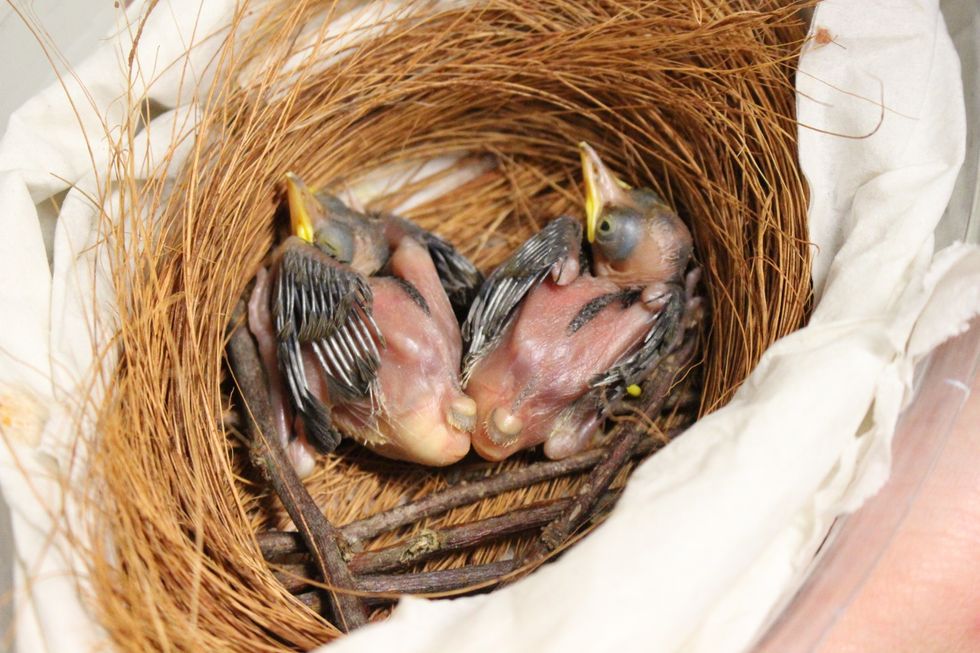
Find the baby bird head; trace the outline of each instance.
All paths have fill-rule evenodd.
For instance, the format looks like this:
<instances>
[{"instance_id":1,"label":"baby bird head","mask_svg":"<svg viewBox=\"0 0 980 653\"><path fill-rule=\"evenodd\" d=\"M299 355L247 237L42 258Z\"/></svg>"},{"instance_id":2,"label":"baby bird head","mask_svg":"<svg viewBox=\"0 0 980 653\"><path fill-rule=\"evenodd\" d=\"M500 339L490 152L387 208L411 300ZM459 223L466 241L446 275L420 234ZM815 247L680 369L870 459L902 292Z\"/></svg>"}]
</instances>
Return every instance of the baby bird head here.
<instances>
[{"instance_id":1,"label":"baby bird head","mask_svg":"<svg viewBox=\"0 0 980 653\"><path fill-rule=\"evenodd\" d=\"M313 193L300 177L292 173L286 173L286 187L292 234L317 247L337 261L350 267L364 275L371 275L383 266L388 256L388 249L380 221L351 209L336 197L327 193Z\"/></svg>"},{"instance_id":2,"label":"baby bird head","mask_svg":"<svg viewBox=\"0 0 980 653\"><path fill-rule=\"evenodd\" d=\"M633 189L613 174L590 145L584 142L579 144L585 187L586 205L586 236L592 252L594 273L598 276L608 276L622 285L647 285L652 282L678 280L683 273L692 253L692 238L688 229L676 214L654 190L645 188Z\"/></svg>"}]
</instances>

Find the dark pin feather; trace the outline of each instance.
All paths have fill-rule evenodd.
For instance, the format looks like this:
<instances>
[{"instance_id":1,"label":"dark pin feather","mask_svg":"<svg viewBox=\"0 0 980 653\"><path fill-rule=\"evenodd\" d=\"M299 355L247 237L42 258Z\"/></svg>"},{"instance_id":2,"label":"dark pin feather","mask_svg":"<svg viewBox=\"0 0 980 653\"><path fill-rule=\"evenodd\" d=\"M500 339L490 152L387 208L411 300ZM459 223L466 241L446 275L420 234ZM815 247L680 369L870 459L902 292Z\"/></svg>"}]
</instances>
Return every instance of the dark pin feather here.
<instances>
[{"instance_id":1,"label":"dark pin feather","mask_svg":"<svg viewBox=\"0 0 980 653\"><path fill-rule=\"evenodd\" d=\"M331 396L348 401L369 398L375 393L380 359L379 347L384 347L384 340L371 315L372 293L365 279L358 274L337 264L315 248L297 245L284 250L276 276L272 306L273 319L279 342L279 363L294 405L302 420L309 439L322 451L332 450L340 442L340 433L333 427L328 408L311 390L307 374L315 372L306 368L302 346L310 345L325 376Z\"/></svg>"},{"instance_id":2,"label":"dark pin feather","mask_svg":"<svg viewBox=\"0 0 980 653\"><path fill-rule=\"evenodd\" d=\"M467 258L458 252L452 244L438 236L401 217L387 214L380 216L387 222L387 228L398 234L408 235L427 248L436 270L437 274L458 319L464 319L472 302L484 280L483 276Z\"/></svg>"},{"instance_id":3,"label":"dark pin feather","mask_svg":"<svg viewBox=\"0 0 980 653\"><path fill-rule=\"evenodd\" d=\"M582 228L579 222L568 216L562 216L551 221L540 231L529 239L506 261L491 274L476 295L461 330L466 350L462 375L464 387L476 363L494 348L527 293L543 281L556 264L561 265L568 259L578 259L581 250Z\"/></svg>"}]
</instances>

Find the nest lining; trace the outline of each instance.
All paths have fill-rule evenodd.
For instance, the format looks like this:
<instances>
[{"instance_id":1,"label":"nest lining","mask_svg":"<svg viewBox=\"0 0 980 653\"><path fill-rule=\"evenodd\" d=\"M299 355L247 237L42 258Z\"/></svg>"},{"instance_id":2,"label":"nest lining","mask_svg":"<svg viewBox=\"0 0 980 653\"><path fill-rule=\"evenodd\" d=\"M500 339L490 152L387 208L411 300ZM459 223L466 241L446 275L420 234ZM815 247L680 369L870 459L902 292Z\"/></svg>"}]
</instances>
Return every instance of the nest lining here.
<instances>
[{"instance_id":1,"label":"nest lining","mask_svg":"<svg viewBox=\"0 0 980 653\"><path fill-rule=\"evenodd\" d=\"M459 156L476 172L459 188L403 213L449 239L486 271L550 218L582 206L575 143L589 140L626 181L658 189L691 228L711 310L702 338L700 403L686 412L704 413L724 404L773 340L803 325L810 295L805 188L796 160L792 67L806 31L795 6L730 0L533 3L532 8L495 0L474 8L437 9L420 2L421 17L394 16L338 59L324 57L336 37L313 28L339 9L334 3L273 1L242 11L238 36L222 47L215 85L208 95L190 155L171 187L161 170L142 184L123 184L123 224L160 235L137 246L120 237L113 241L120 310L120 361L99 420L99 438L91 458L89 580L93 607L119 650L304 650L338 635L335 628L284 591L258 553L254 533L288 526L288 518L249 465L237 435L221 419L230 406L222 353L232 308L275 241L280 182L286 169L333 190L356 189L371 172L394 164L409 170L432 157ZM380 459L352 444L323 459L307 485L332 522L343 524L446 485L453 475ZM563 478L458 509L425 525L459 523L569 493L580 479ZM427 569L494 560L521 548L527 539L516 538L427 564ZM376 193L370 208L395 210L413 190L439 182L445 172ZM676 411L650 427L654 436L689 416ZM125 180L134 176L121 156L117 173ZM159 232L149 229L147 215L158 215ZM405 532L385 535L376 544L390 543ZM524 465L534 453L501 464Z\"/></svg>"}]
</instances>

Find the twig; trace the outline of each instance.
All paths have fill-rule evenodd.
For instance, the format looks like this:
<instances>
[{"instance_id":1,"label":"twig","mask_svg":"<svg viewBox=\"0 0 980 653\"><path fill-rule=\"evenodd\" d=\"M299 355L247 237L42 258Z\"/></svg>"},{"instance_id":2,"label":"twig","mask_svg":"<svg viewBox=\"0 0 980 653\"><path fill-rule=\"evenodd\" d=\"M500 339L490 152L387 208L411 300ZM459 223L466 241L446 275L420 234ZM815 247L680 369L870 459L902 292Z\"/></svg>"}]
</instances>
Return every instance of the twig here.
<instances>
[{"instance_id":1,"label":"twig","mask_svg":"<svg viewBox=\"0 0 980 653\"><path fill-rule=\"evenodd\" d=\"M604 460L594 468L587 481L580 486L574 499L570 501L566 509L544 528L540 538L524 557L528 563L536 563L565 542L578 526L591 516L593 508L599 494L609 486L617 473L623 466L641 437L640 429L631 425L620 435Z\"/></svg>"},{"instance_id":2,"label":"twig","mask_svg":"<svg viewBox=\"0 0 980 653\"><path fill-rule=\"evenodd\" d=\"M572 499L561 499L520 509L498 516L437 530L426 530L406 542L378 550L356 554L350 562L351 571L357 575L370 574L402 569L437 556L480 545L507 535L523 532L545 525L560 515L571 503ZM609 493L606 505L611 507L619 493Z\"/></svg>"},{"instance_id":3,"label":"twig","mask_svg":"<svg viewBox=\"0 0 980 653\"><path fill-rule=\"evenodd\" d=\"M528 487L535 484L579 472L594 466L606 456L606 449L598 449L571 456L563 460L534 463L526 467L501 472L495 476L473 482L463 482L415 501L349 524L340 528L340 532L352 545L380 534L418 521L424 518L443 513L453 508L471 503L515 489ZM632 453L636 456L643 456L660 447L662 443L651 438L644 438Z\"/></svg>"},{"instance_id":4,"label":"twig","mask_svg":"<svg viewBox=\"0 0 980 653\"><path fill-rule=\"evenodd\" d=\"M498 581L503 577L517 569L517 562L513 559L479 565L474 565L456 569L441 570L409 574L366 576L355 578L357 591L383 596L365 597L370 603L387 602L398 600L393 594L436 594L470 588L481 588ZM306 604L316 609L318 605L315 593L301 593L296 596ZM283 583L288 586L289 580L280 576ZM299 589L306 587L297 585Z\"/></svg>"},{"instance_id":5,"label":"twig","mask_svg":"<svg viewBox=\"0 0 980 653\"><path fill-rule=\"evenodd\" d=\"M306 552L302 538L298 532L290 531L269 531L256 534L256 538L263 558L268 561L273 561L287 555Z\"/></svg>"},{"instance_id":6,"label":"twig","mask_svg":"<svg viewBox=\"0 0 980 653\"><path fill-rule=\"evenodd\" d=\"M379 594L386 593L417 594L429 594L446 592L483 585L492 581L497 581L517 568L517 560L506 560L479 565L472 565L462 568L424 572L412 574L363 576L356 579L357 586L360 591Z\"/></svg>"},{"instance_id":7,"label":"twig","mask_svg":"<svg viewBox=\"0 0 980 653\"><path fill-rule=\"evenodd\" d=\"M607 490L617 474L631 457L645 455L662 443L645 436L642 427L632 424L619 428L612 447L582 453L564 460L543 462L504 472L492 477L471 481L472 475L463 474L457 484L422 499L347 525L336 531L354 545L378 534L512 489L525 488L540 482L592 468L588 479L573 497L534 505L500 516L436 530L425 530L404 542L378 550L353 553L346 572L356 575L352 581L356 589L371 592L440 592L447 583L462 579L473 585L473 574L486 574L497 568L487 565L446 571L395 575L376 575L380 572L401 570L439 555L482 544L493 539L547 525L540 538L521 559L520 565L511 562L496 576L481 576L483 582L496 580L520 567L531 568L560 546L587 521L594 519L614 501ZM646 414L656 414L661 410L678 373L690 361L696 341L691 337L666 358L648 381L644 405L640 408ZM304 552L302 534L273 532L258 535L264 558L270 559ZM306 589L319 570L307 561L283 565L275 575L289 592L296 593Z\"/></svg>"},{"instance_id":8,"label":"twig","mask_svg":"<svg viewBox=\"0 0 980 653\"><path fill-rule=\"evenodd\" d=\"M346 633L368 622L367 610L358 596L341 590L354 587L354 583L337 543L337 532L321 512L299 479L274 435L275 431L265 375L254 341L243 324L245 311L243 303L239 302L235 309L231 323L233 331L228 346L229 363L242 396L251 435L250 446L251 459L269 481L304 540L325 583L336 589L329 592L331 606L340 629Z\"/></svg>"},{"instance_id":9,"label":"twig","mask_svg":"<svg viewBox=\"0 0 980 653\"><path fill-rule=\"evenodd\" d=\"M538 528L552 521L573 501L569 498L538 503L498 516L436 530L426 530L404 542L378 550L355 553L349 562L349 568L354 575L381 573L404 569L437 556L481 545L504 536ZM305 552L305 548L297 533L271 532L258 535L260 547L266 560L272 560L281 556ZM618 496L618 492L611 492L603 497L606 505L610 507Z\"/></svg>"}]
</instances>

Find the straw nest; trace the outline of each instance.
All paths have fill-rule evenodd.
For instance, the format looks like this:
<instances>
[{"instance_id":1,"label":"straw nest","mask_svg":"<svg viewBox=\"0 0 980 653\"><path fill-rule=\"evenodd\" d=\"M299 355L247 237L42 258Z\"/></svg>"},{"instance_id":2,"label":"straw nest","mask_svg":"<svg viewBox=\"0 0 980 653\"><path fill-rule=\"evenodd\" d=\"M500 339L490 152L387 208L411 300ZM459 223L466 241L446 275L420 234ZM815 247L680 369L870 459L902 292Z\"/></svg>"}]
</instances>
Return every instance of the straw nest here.
<instances>
[{"instance_id":1,"label":"straw nest","mask_svg":"<svg viewBox=\"0 0 980 653\"><path fill-rule=\"evenodd\" d=\"M802 325L810 294L804 182L797 167L792 74L805 32L797 7L753 0L486 2L473 9L423 3L387 16L375 30L327 29L328 20L358 3L272 1L243 9L219 51L213 85L204 91L196 136L175 182L165 181L163 165L143 183L121 153L115 173L123 179L114 230L142 237L111 239L119 308L118 361L90 457L90 482L84 486L89 523L87 558L92 605L115 646L123 651L308 649L335 636L338 630L284 591L261 558L254 533L289 526L278 503L249 467L239 435L226 419L230 391L223 354L231 310L278 237L282 173L291 169L319 187L371 190L373 208L395 209L420 188L445 183L460 167L470 171L461 188L417 202L405 214L453 241L486 271L549 219L563 212L580 215L581 198L576 142L590 141L626 181L660 190L691 227L711 309L702 337L700 413L724 405L772 341ZM349 444L324 460L307 485L332 520L341 524L446 485L448 475L380 459ZM576 479L562 479L453 511L433 523L452 523L506 511L529 500L566 494ZM491 560L523 544L519 539L448 558L436 566ZM454 167L418 172L418 162L446 155L463 156ZM373 183L377 169L402 170L403 187Z\"/></svg>"}]
</instances>

